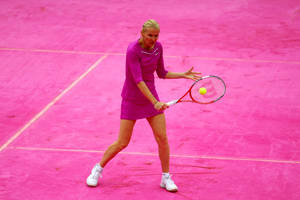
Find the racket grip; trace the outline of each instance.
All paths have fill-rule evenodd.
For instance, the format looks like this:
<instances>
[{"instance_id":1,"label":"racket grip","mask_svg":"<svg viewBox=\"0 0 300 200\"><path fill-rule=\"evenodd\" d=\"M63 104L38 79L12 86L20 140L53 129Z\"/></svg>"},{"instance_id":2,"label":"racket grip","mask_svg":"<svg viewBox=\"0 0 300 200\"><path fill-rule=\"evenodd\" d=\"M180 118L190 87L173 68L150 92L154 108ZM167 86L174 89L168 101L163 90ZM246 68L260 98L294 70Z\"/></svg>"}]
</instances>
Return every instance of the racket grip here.
<instances>
[{"instance_id":1,"label":"racket grip","mask_svg":"<svg viewBox=\"0 0 300 200\"><path fill-rule=\"evenodd\" d=\"M166 103L168 106L171 106L177 103L178 100L173 100Z\"/></svg>"}]
</instances>

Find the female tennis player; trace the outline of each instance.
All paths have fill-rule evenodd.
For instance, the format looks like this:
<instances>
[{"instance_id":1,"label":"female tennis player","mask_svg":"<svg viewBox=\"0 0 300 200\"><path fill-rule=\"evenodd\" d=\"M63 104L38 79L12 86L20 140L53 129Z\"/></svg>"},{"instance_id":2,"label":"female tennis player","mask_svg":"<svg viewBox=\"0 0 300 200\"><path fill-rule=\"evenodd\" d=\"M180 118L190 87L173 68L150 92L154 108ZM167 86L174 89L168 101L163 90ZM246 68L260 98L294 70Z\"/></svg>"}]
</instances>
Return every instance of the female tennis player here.
<instances>
[{"instance_id":1,"label":"female tennis player","mask_svg":"<svg viewBox=\"0 0 300 200\"><path fill-rule=\"evenodd\" d=\"M165 70L163 56L163 49L161 43L157 42L159 36L160 30L159 24L154 20L148 20L143 25L140 38L129 45L127 50L126 59L126 77L122 92L121 115L120 129L118 139L112 144L108 148L104 154L100 162L95 165L86 181L88 186L97 186L99 177L101 177L103 169L111 159L128 145L131 137L136 120L146 118L148 121L153 131L158 147L162 171L162 177L160 186L171 192L176 192L178 189L171 177L169 173L169 146L166 131L166 125L164 111L169 106L165 103L161 102L156 91L154 81L154 72L156 72L159 78L171 79L178 78L183 78L195 80L200 78L200 73L191 71L193 68L183 73L170 72Z\"/></svg>"}]
</instances>

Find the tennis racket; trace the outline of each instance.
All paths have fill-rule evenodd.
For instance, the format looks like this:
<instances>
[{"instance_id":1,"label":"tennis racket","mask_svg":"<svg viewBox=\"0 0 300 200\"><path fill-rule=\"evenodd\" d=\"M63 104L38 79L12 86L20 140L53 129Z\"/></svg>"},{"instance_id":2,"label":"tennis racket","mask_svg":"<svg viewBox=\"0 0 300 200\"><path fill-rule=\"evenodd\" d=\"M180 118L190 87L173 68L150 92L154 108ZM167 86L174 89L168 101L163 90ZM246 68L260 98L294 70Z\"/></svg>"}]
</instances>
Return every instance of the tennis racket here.
<instances>
[{"instance_id":1,"label":"tennis racket","mask_svg":"<svg viewBox=\"0 0 300 200\"><path fill-rule=\"evenodd\" d=\"M194 82L186 93L180 98L166 103L169 107L170 106L174 105L180 102L192 102L202 104L210 104L215 102L219 100L224 96L226 91L226 87L225 83L220 77L212 75L208 75L210 76L205 76L199 79ZM184 98L189 95L189 98Z\"/></svg>"}]
</instances>

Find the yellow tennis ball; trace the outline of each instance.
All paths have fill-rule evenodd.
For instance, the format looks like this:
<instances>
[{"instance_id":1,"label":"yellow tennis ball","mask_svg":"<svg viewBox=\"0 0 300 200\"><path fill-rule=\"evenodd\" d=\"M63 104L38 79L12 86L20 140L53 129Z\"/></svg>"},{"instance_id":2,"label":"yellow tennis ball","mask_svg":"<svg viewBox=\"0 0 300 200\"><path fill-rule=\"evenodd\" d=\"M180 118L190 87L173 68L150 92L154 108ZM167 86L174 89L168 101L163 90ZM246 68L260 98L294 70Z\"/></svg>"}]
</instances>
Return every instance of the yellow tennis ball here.
<instances>
[{"instance_id":1,"label":"yellow tennis ball","mask_svg":"<svg viewBox=\"0 0 300 200\"><path fill-rule=\"evenodd\" d=\"M199 93L202 95L206 94L207 91L206 88L203 87L199 89Z\"/></svg>"}]
</instances>

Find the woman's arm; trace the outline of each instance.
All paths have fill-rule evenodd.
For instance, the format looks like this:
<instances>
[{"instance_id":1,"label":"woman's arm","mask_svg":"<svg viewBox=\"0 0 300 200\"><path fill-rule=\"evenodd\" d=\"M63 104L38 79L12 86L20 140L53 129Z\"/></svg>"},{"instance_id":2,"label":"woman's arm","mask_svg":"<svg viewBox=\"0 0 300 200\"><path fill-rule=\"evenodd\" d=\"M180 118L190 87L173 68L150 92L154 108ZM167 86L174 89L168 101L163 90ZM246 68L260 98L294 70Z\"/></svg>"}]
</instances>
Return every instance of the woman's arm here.
<instances>
[{"instance_id":1,"label":"woman's arm","mask_svg":"<svg viewBox=\"0 0 300 200\"><path fill-rule=\"evenodd\" d=\"M172 72L168 72L165 77L167 79L173 79L184 78L189 79L196 80L202 77L199 75L202 73L198 72L193 72L193 67L187 71L182 73Z\"/></svg>"},{"instance_id":2,"label":"woman's arm","mask_svg":"<svg viewBox=\"0 0 300 200\"><path fill-rule=\"evenodd\" d=\"M183 73L171 72L170 71L166 74L165 78L168 79L174 79L183 78Z\"/></svg>"},{"instance_id":3,"label":"woman's arm","mask_svg":"<svg viewBox=\"0 0 300 200\"><path fill-rule=\"evenodd\" d=\"M144 81L140 81L137 85L140 90L147 99L154 105L156 102L157 104L157 100L153 95L146 84L145 83Z\"/></svg>"},{"instance_id":4,"label":"woman's arm","mask_svg":"<svg viewBox=\"0 0 300 200\"><path fill-rule=\"evenodd\" d=\"M153 104L155 109L158 110L163 110L167 108L169 107L165 104L166 103L160 102L153 96L153 95L146 84L145 83L144 81L140 81L137 85L140 90L147 99Z\"/></svg>"}]
</instances>

